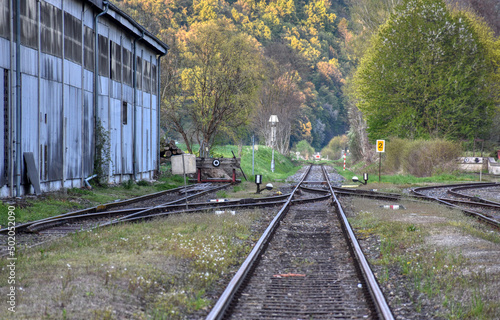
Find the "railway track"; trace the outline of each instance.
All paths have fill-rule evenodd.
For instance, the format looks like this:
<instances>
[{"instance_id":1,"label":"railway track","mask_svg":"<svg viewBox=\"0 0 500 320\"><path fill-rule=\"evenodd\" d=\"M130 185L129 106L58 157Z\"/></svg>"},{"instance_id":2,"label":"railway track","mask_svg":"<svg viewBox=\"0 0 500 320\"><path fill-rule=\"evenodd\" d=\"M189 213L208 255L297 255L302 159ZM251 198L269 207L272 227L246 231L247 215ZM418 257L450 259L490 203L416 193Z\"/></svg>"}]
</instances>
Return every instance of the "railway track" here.
<instances>
[{"instance_id":1,"label":"railway track","mask_svg":"<svg viewBox=\"0 0 500 320\"><path fill-rule=\"evenodd\" d=\"M500 185L497 183L471 183L469 184L459 184L413 188L411 191L411 198L406 197L406 200L411 200L418 201L425 200L436 201L440 203L460 210L469 215L471 215L486 223L500 228L500 202L493 201L479 196L476 194L485 194L490 198L496 198L500 199ZM333 191L338 195L345 196L354 196L372 198L374 199L398 201L405 197L399 194L383 193L365 190L347 189L332 187ZM310 190L307 186L300 189Z\"/></svg>"},{"instance_id":2,"label":"railway track","mask_svg":"<svg viewBox=\"0 0 500 320\"><path fill-rule=\"evenodd\" d=\"M414 188L411 192L418 197L435 201L460 210L467 214L475 217L481 221L496 227L500 227L500 203L482 198L475 195L470 195L470 192L476 193L480 190L500 190L498 183L471 183L469 184L461 184L437 186Z\"/></svg>"},{"instance_id":3,"label":"railway track","mask_svg":"<svg viewBox=\"0 0 500 320\"><path fill-rule=\"evenodd\" d=\"M51 220L56 220L76 216L82 216L101 213L119 211L119 209L123 209L127 210L131 208L150 207L160 203L166 204L171 203L175 203L178 201L183 201L185 197L179 198L179 194L190 195L196 194L200 195L214 190L218 187L208 183L201 185L195 185L166 190L130 199L103 204L88 208L67 213L29 222L16 225L15 228L17 232L29 231L29 227L34 224L45 222ZM0 234L8 232L9 231L5 228L0 230Z\"/></svg>"},{"instance_id":4,"label":"railway track","mask_svg":"<svg viewBox=\"0 0 500 320\"><path fill-rule=\"evenodd\" d=\"M198 198L208 194L213 193L228 186L230 184L219 185L215 185L208 183L207 184L176 188L126 200L114 202L43 219L21 224L15 226L16 236L16 242L19 247L31 247L39 245L73 232L89 230L106 226L124 220L132 215L146 214L160 210L174 210L184 206L186 201ZM0 256L7 254L7 235L8 229L2 229L0 232ZM181 205L176 205L180 203L184 203Z\"/></svg>"},{"instance_id":5,"label":"railway track","mask_svg":"<svg viewBox=\"0 0 500 320\"><path fill-rule=\"evenodd\" d=\"M122 201L102 205L31 222L16 226L16 241L19 246L33 247L70 233L105 227L120 223L135 222L160 217L165 217L172 214L189 213L215 209L222 210L247 207L282 206L288 195L250 199L245 199L222 202L210 202L206 201L191 202L204 196L208 197L220 189L226 188L230 184L216 185L208 184L190 186L186 189L183 187ZM7 229L2 229L0 235L0 257L7 252L6 239ZM304 202L327 198L324 191L322 195L300 200Z\"/></svg>"},{"instance_id":6,"label":"railway track","mask_svg":"<svg viewBox=\"0 0 500 320\"><path fill-rule=\"evenodd\" d=\"M289 194L275 197L236 200L216 203L205 200L194 200L225 186L196 185L187 190L180 188L130 200L112 203L22 225L18 227L16 236L27 237L27 241L19 240L18 244L28 243L37 245L68 233L127 222L133 222L167 216L174 214L214 210L261 207L282 207L272 222L213 309L207 319L303 319L307 318L324 319L366 318L371 319L392 319L392 314L348 223L337 196L358 196L397 201L401 199L402 195L339 188L334 186L325 178L327 172L314 165L291 190ZM496 205L477 200L478 190L498 190L499 184L480 184L417 188L413 190L418 199L432 199L455 207L469 201L476 210ZM487 219L496 220L486 214L482 214ZM186 209L185 199L189 199L189 205ZM499 212L494 210L492 216Z\"/></svg>"},{"instance_id":7,"label":"railway track","mask_svg":"<svg viewBox=\"0 0 500 320\"><path fill-rule=\"evenodd\" d=\"M340 318L393 319L392 314L350 227L332 188L325 176L327 172L321 167L310 167L291 193L288 199L261 237L249 255L235 275L206 319L331 319ZM326 186L320 182L325 181L329 198L333 197L333 207L330 199L325 199L303 205L292 205L292 198L300 199L308 196L296 192L303 186L305 192L309 187L303 185ZM316 179L318 171L323 175L322 180Z\"/></svg>"}]
</instances>

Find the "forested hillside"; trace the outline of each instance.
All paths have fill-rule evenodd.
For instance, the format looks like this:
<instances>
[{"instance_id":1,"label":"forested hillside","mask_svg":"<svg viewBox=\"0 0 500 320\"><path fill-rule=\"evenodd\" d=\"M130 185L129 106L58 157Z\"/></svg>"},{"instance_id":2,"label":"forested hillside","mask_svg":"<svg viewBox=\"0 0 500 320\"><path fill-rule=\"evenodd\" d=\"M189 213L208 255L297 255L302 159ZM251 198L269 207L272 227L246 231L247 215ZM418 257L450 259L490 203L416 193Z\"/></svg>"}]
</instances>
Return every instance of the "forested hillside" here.
<instances>
[{"instance_id":1,"label":"forested hillside","mask_svg":"<svg viewBox=\"0 0 500 320\"><path fill-rule=\"evenodd\" d=\"M270 1L244 0L235 1L199 0L122 0L116 4L171 47L168 55L163 59L162 72L162 127L168 130L168 134L186 140L189 146L198 143L210 146L215 142L248 142L249 137L254 133L260 138L260 143L270 144L269 115L278 114L277 147L282 153L288 151L290 146L301 140L306 140L317 148L321 148L334 136L345 133L348 127L347 112L342 87L352 67L352 61L346 50L352 37L349 27L347 5L342 1L315 0L309 1L286 0ZM242 46L250 50L244 53Z\"/></svg>"}]
</instances>

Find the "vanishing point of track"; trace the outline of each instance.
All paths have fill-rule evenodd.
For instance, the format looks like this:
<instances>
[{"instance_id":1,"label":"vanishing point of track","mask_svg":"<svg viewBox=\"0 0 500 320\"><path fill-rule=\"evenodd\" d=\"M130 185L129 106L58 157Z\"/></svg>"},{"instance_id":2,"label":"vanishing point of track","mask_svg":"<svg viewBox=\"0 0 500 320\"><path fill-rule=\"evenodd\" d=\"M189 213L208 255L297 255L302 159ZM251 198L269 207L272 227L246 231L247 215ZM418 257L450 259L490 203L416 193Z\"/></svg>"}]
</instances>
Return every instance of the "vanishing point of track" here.
<instances>
[{"instance_id":1,"label":"vanishing point of track","mask_svg":"<svg viewBox=\"0 0 500 320\"><path fill-rule=\"evenodd\" d=\"M286 202L265 231L249 255L235 275L206 319L345 319L350 318L393 319L392 313L365 258L336 196L329 182L324 168L311 166L294 189ZM296 197L298 201L306 195L298 191L304 183L306 177L317 175L318 169L327 183L324 192L329 198L333 198L333 207L329 200L323 199L318 202L292 206L292 198ZM317 184L318 180L308 179L306 183Z\"/></svg>"}]
</instances>

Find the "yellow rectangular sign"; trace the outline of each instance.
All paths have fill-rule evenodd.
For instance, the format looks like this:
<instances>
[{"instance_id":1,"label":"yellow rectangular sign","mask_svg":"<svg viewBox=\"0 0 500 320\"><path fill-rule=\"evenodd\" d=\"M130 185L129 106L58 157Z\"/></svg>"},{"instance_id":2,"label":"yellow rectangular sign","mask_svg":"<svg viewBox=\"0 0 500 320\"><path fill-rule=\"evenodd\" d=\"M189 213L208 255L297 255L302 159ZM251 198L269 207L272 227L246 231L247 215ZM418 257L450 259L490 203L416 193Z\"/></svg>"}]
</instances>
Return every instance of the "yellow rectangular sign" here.
<instances>
[{"instance_id":1,"label":"yellow rectangular sign","mask_svg":"<svg viewBox=\"0 0 500 320\"><path fill-rule=\"evenodd\" d=\"M385 152L385 140L377 140L376 143L376 151L379 152Z\"/></svg>"}]
</instances>

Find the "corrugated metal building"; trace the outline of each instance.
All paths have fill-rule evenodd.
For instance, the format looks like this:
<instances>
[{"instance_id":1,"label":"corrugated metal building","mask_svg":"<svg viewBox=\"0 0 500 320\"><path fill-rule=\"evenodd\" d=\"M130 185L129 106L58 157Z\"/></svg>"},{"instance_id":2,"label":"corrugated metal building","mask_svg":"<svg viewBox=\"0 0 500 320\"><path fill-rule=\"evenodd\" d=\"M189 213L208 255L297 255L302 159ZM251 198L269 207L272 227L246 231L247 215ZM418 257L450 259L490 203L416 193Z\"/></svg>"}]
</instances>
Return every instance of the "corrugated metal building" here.
<instances>
[{"instance_id":1,"label":"corrugated metal building","mask_svg":"<svg viewBox=\"0 0 500 320\"><path fill-rule=\"evenodd\" d=\"M109 147L109 157L99 157L111 160L105 169L111 183L131 179L152 179L159 164L158 149L160 57L167 53L168 47L112 4L98 0L0 0L0 114L4 120L0 124L0 130L4 133L0 155L0 197L17 196L35 191L27 175L36 169L42 191L83 186L86 178L93 175L96 150L96 132L108 137Z\"/></svg>"}]
</instances>

